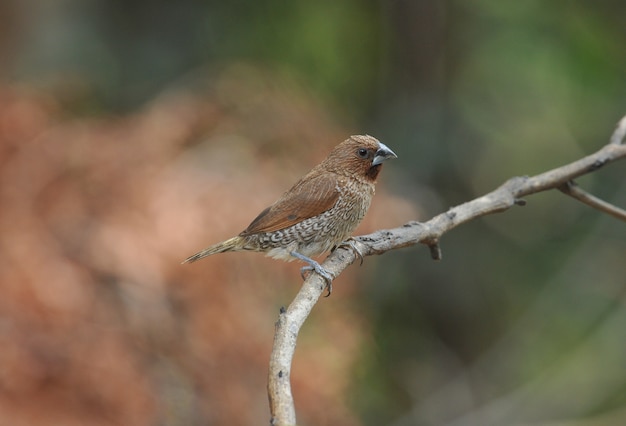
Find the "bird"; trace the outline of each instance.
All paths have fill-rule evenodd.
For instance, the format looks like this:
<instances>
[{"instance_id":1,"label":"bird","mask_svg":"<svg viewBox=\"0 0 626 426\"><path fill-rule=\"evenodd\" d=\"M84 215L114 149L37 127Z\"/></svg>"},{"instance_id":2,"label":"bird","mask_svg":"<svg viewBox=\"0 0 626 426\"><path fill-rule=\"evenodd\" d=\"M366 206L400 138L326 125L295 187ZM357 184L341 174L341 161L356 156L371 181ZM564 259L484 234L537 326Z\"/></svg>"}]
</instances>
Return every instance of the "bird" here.
<instances>
[{"instance_id":1,"label":"bird","mask_svg":"<svg viewBox=\"0 0 626 426\"><path fill-rule=\"evenodd\" d=\"M270 257L286 261L299 260L308 264L300 270L304 280L306 271L317 273L324 278L330 296L334 276L317 262L311 258L338 247L348 245L362 261L362 254L347 239L362 220L370 206L375 190L375 185L384 161L397 158L396 154L383 143L368 135L353 135L336 146L324 160L298 181L275 202L264 210L238 235L208 247L185 259L182 263L190 263L217 253L245 251L261 252Z\"/></svg>"}]
</instances>

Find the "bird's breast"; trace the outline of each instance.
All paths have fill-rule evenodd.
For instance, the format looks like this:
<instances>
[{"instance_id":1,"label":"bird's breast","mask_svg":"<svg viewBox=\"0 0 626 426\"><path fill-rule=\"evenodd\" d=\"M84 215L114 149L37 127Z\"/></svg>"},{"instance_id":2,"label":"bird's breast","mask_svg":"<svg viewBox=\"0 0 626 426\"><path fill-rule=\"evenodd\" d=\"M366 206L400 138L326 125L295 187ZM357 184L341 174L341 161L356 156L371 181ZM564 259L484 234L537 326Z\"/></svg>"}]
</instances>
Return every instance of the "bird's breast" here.
<instances>
[{"instance_id":1,"label":"bird's breast","mask_svg":"<svg viewBox=\"0 0 626 426\"><path fill-rule=\"evenodd\" d=\"M259 251L265 251L267 255L279 259L288 260L290 251L296 251L308 257L315 256L327 251L349 237L364 217L370 205L374 190L373 185L359 182L343 182L339 180L336 188L339 193L337 200L331 208L320 214L301 221L289 227L280 230L248 236L255 240L253 244L258 244Z\"/></svg>"}]
</instances>

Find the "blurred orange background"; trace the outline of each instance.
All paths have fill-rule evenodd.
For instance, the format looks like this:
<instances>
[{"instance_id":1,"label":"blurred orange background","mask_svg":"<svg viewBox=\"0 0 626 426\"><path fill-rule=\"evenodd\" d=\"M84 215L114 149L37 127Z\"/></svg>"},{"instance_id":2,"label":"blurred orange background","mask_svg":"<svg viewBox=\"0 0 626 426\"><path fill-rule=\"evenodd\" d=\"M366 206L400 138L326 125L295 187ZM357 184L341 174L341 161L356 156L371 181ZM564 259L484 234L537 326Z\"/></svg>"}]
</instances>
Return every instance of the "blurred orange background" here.
<instances>
[{"instance_id":1,"label":"blurred orange background","mask_svg":"<svg viewBox=\"0 0 626 426\"><path fill-rule=\"evenodd\" d=\"M626 4L569 2L541 3L369 1L323 2L103 1L8 1L0 7L0 256L0 425L250 425L270 422L265 379L279 307L289 304L301 284L299 264L278 262L253 253L222 254L188 266L179 262L203 247L236 234L349 134L373 134L400 156L383 168L373 205L357 235L424 219L491 190L511 176L539 173L591 153L607 142L615 122L625 113ZM443 262L432 262L422 246L367 258L363 266L352 265L336 280L332 297L319 301L300 334L291 377L299 425L476 425L609 426L626 424L626 269L626 226L555 192L528 197L528 206L466 224L442 239ZM620 206L626 205L625 169L617 163L580 180L583 187Z\"/></svg>"}]
</instances>

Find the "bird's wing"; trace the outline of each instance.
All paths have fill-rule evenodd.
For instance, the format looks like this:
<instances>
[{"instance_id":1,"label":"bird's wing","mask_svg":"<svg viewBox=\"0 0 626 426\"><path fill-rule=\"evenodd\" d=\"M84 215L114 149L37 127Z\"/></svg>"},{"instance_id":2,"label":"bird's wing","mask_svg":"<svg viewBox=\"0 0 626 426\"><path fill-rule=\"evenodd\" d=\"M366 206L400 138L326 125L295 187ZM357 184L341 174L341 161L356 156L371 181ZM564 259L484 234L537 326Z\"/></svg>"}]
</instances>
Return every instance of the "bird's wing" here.
<instances>
[{"instance_id":1,"label":"bird's wing","mask_svg":"<svg viewBox=\"0 0 626 426\"><path fill-rule=\"evenodd\" d=\"M335 175L320 174L313 177L307 176L297 183L271 206L262 211L240 235L244 236L264 232L270 232L287 228L306 219L320 214L330 209L337 201L339 194Z\"/></svg>"}]
</instances>

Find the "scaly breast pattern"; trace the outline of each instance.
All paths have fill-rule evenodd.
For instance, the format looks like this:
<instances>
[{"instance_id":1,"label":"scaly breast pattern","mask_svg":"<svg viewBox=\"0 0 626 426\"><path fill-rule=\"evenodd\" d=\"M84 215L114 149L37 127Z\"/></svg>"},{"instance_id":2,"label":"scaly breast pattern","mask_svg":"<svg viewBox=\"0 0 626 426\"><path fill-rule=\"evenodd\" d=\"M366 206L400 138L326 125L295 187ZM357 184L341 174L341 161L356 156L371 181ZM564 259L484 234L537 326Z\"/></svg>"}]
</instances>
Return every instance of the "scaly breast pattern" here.
<instances>
[{"instance_id":1,"label":"scaly breast pattern","mask_svg":"<svg viewBox=\"0 0 626 426\"><path fill-rule=\"evenodd\" d=\"M374 190L374 184L345 178L341 178L338 182L337 189L340 195L334 206L320 215L306 219L290 227L281 230L247 236L248 241L269 256L284 260L293 260L290 254L293 250L308 257L316 256L330 249L348 238L364 217L370 205Z\"/></svg>"}]
</instances>

